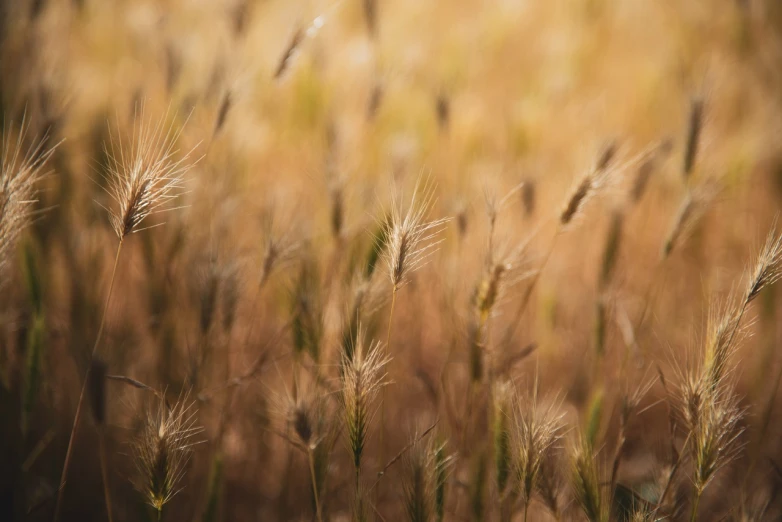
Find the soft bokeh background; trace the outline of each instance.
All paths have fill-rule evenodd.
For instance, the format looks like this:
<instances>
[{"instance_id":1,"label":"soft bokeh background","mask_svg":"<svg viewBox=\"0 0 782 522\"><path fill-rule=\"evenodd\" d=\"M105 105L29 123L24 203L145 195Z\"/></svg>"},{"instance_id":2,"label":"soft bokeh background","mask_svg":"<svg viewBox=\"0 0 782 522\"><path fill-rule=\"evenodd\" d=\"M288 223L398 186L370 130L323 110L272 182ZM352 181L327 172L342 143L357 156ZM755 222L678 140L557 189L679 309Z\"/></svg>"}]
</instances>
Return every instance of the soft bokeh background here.
<instances>
[{"instance_id":1,"label":"soft bokeh background","mask_svg":"<svg viewBox=\"0 0 782 522\"><path fill-rule=\"evenodd\" d=\"M200 157L174 210L152 218L163 225L131 236L122 255L102 353L111 374L129 376L175 396L188 389L205 430L166 520L310 520L313 516L307 459L285 442L276 400L290 386L296 341L290 327L304 264L319 274L308 296L323 328L317 352L302 357L301 385L326 393L339 387L336 368L355 278L395 192L407 202L418 180L430 180L437 195L431 218L451 216L437 251L398 294L393 319L384 426L376 415L367 454L366 484L419 431L438 421L436 431L456 457L448 487L447 520L499 519L495 487L486 479L484 513L475 515L474 470L486 443L461 415L469 382L471 299L490 251L488 209L502 201L493 237L508 246L528 241L524 266L543 269L521 319L515 314L531 280L507 288L490 321L489 339L503 374L526 393L538 377L542 395L560 397L570 436L590 415L590 403L601 397L599 459L609 466L617 439L617 410L623 391L653 381L642 413L632 420L619 482L640 491L670 460L665 391L657 380L657 367L671 380L703 342L708 312L736 286L775 220L782 197L780 138L782 82L782 10L774 0L619 0L383 1L181 0L177 1L8 0L1 3L0 83L4 128L14 137L25 118L28 141L45 134L58 145L39 193L39 213L20 244L0 298L2 400L0 518L46 521L51 515L74 411L108 285L116 243L106 212L104 143L125 143L136 119L164 120L182 134L178 148ZM778 392L780 330L776 293L772 287L747 313L752 336L740 346L735 380L747 411L746 453L762 455L744 482L750 456L742 456L706 490L701 520L774 520L779 514L780 417L772 407L768 434L754 446L768 404ZM134 487L133 441L150 395L120 382L108 382L108 441L115 520L142 520L149 515ZM63 512L64 520L101 520L105 515L94 428L87 415L77 436ZM609 143L617 144L613 181L553 243L559 213L571 189ZM42 289L45 323L40 387L26 434L18 427L31 323L30 270ZM353 500L350 459L341 434L333 446L324 494L327 519L348 520ZM662 262L663 244L687 195L713 182L720 192L679 246ZM371 516L394 521L403 515L401 462L384 477ZM607 236L615 213L623 217L617 268L607 290L597 285ZM688 179L681 174L692 100L704 102L702 129L694 171ZM283 235L297 246L293 259L276 267L260 291L266 241ZM390 290L381 272L382 303L361 321L378 340L386 338ZM595 350L595 303L606 302L609 317L601 354ZM658 159L641 200L630 197L641 167L650 156ZM226 393L223 383L244 372L262 354L264 367ZM563 488L563 520L581 520L567 487ZM550 520L538 502L531 506L530 519ZM643 315L632 346L625 331ZM687 477L678 486L687 506Z\"/></svg>"}]
</instances>

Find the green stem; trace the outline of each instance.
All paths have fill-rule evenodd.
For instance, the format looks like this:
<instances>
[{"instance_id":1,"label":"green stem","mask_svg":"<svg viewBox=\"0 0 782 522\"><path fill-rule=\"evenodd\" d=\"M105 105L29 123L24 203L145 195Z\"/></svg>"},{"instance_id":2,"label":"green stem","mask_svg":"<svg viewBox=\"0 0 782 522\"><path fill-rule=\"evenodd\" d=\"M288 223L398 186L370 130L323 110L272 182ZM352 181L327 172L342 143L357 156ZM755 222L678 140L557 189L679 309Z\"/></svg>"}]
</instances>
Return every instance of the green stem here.
<instances>
[{"instance_id":1,"label":"green stem","mask_svg":"<svg viewBox=\"0 0 782 522\"><path fill-rule=\"evenodd\" d=\"M60 481L60 485L53 517L53 522L58 522L62 505L68 471L72 455L74 441L76 433L78 429L86 388L89 378L91 364L88 364L81 390L67 449ZM90 360L94 359L98 349L102 336L114 286L116 273L124 238L120 238L117 249L111 276L110 284L103 310L100 324L96 339L92 350Z\"/></svg>"}]
</instances>

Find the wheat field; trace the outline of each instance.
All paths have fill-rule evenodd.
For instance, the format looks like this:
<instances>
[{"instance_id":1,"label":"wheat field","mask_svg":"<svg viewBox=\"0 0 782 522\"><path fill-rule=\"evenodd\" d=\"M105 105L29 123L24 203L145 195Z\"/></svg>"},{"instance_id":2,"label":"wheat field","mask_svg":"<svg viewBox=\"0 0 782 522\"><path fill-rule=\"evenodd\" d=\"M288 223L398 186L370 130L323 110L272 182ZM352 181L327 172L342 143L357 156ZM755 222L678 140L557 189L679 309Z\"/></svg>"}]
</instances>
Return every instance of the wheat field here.
<instances>
[{"instance_id":1,"label":"wheat field","mask_svg":"<svg viewBox=\"0 0 782 522\"><path fill-rule=\"evenodd\" d=\"M782 276L782 8L773 0L592 0L423 2L418 0L0 0L0 109L2 116L0 191L0 521L528 521L649 522L773 521L782 518L781 310L776 283Z\"/></svg>"}]
</instances>

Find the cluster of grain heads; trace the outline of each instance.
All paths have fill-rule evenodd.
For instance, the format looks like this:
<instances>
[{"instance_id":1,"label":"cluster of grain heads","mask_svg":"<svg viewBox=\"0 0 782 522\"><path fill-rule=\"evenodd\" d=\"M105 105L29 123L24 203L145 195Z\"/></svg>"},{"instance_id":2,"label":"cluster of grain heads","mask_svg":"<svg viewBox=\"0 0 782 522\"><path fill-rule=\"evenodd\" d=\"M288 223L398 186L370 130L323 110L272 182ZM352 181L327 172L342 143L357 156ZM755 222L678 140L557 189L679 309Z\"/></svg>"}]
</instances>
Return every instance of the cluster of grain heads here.
<instances>
[{"instance_id":1,"label":"cluster of grain heads","mask_svg":"<svg viewBox=\"0 0 782 522\"><path fill-rule=\"evenodd\" d=\"M134 445L134 455L138 472L137 487L148 503L157 513L158 520L161 520L164 507L180 489L180 484L184 476L192 451L192 447L199 442L196 438L203 430L196 422L197 411L194 403L188 401L188 395L183 395L173 405L169 405L161 398L158 402L157 407L150 410L146 417L142 431Z\"/></svg>"},{"instance_id":2,"label":"cluster of grain heads","mask_svg":"<svg viewBox=\"0 0 782 522\"><path fill-rule=\"evenodd\" d=\"M375 402L378 394L387 383L385 369L390 359L385 355L378 342L368 343L364 338L365 333L360 330L351 357L343 352L340 398L348 448L352 457L355 474L356 492L360 486L362 459L369 435L370 426L376 410Z\"/></svg>"},{"instance_id":3,"label":"cluster of grain heads","mask_svg":"<svg viewBox=\"0 0 782 522\"><path fill-rule=\"evenodd\" d=\"M589 522L608 522L608 506L602 493L597 458L594 452L593 444L588 441L586 437L581 436L572 448L570 457L571 463L571 480L576 501Z\"/></svg>"},{"instance_id":4,"label":"cluster of grain heads","mask_svg":"<svg viewBox=\"0 0 782 522\"><path fill-rule=\"evenodd\" d=\"M18 239L34 214L38 181L45 175L44 168L56 148L46 146L47 138L45 136L28 147L24 146L28 124L23 120L20 129L14 134L11 129L4 129L1 137L0 168L0 271L4 271Z\"/></svg>"},{"instance_id":5,"label":"cluster of grain heads","mask_svg":"<svg viewBox=\"0 0 782 522\"><path fill-rule=\"evenodd\" d=\"M183 192L183 177L193 166L195 162L192 157L193 149L181 156L176 146L182 133L166 122L166 115L155 123L151 120L145 121L143 110L141 117L134 122L134 132L129 144L123 144L120 136L111 135L110 143L105 145L108 161L108 192L116 204L109 211L109 221L118 239L118 244L108 290L103 308L99 327L91 353L91 359L98 353L113 289L122 246L127 236L142 229L141 224L151 215L165 211L171 201ZM63 466L54 517L55 522L59 519L74 440L79 424L86 388L89 381L90 366L88 367L81 390Z\"/></svg>"},{"instance_id":6,"label":"cluster of grain heads","mask_svg":"<svg viewBox=\"0 0 782 522\"><path fill-rule=\"evenodd\" d=\"M513 453L515 457L515 465L524 513L524 518L526 522L528 510L534 494L539 494L544 497L550 496L546 490L542 477L545 460L550 456L550 451L557 443L561 437L563 426L563 416L559 411L559 403L555 401L544 406L538 403L536 391L531 398L524 400L518 401L514 413L515 428L513 438Z\"/></svg>"},{"instance_id":7,"label":"cluster of grain heads","mask_svg":"<svg viewBox=\"0 0 782 522\"><path fill-rule=\"evenodd\" d=\"M738 438L743 430L739 424L744 414L738 405L738 401L732 390L726 386L715 388L704 379L703 373L697 368L688 373L680 391L680 411L684 425L689 434L689 453L694 469L692 478L694 491L690 519L693 522L697 519L699 503L704 491L719 470L732 461L740 448Z\"/></svg>"},{"instance_id":8,"label":"cluster of grain heads","mask_svg":"<svg viewBox=\"0 0 782 522\"><path fill-rule=\"evenodd\" d=\"M406 518L412 522L440 522L444 519L445 509L445 495L449 471L453 461L453 457L446 454L446 443L433 440L425 444L420 437L416 436L405 458L407 468L403 484Z\"/></svg>"}]
</instances>

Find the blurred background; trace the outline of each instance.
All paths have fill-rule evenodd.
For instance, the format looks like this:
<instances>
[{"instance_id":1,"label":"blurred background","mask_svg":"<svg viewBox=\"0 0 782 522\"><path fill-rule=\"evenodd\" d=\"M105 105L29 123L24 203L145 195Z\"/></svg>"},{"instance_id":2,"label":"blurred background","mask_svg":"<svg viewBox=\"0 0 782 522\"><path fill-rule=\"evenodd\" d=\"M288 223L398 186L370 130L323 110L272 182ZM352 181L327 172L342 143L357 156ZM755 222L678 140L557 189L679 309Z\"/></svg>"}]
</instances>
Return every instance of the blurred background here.
<instances>
[{"instance_id":1,"label":"blurred background","mask_svg":"<svg viewBox=\"0 0 782 522\"><path fill-rule=\"evenodd\" d=\"M594 0L421 2L416 0L137 0L0 0L0 99L4 132L3 157L39 142L56 147L45 165L30 223L12 249L0 292L0 520L97 519L107 518L100 460L107 459L113 520L316 520L311 479L317 482L322 520L411 518L405 502L411 446L424 430L452 456L445 486L444 520L521 520L523 510L498 481L491 423L494 379L511 381L520 394L554 398L564 422L557 458L563 460L578 429L593 430L601 478L642 504L665 504L650 491L688 441L670 424L674 384L702 348L710 315L736 289L777 219L782 197L782 5L772 0ZM747 339L739 345L732 379L743 410L741 451L702 494L700 520L779 520L782 419L774 407L781 369L778 293L771 287L746 311ZM109 219L112 166L144 121L160 122L179 136L172 157L190 154L181 194L124 241L113 278L117 239ZM191 404L199 432L181 479L161 517L139 490L136 441L159 406L156 393ZM355 340L356 322L392 356L369 432L360 494L354 491L352 458L341 419L341 353ZM433 246L397 291L385 265L390 209L423 204L424 221L448 218L425 243ZM54 508L73 421L111 282L114 286L99 354L112 378L105 382L105 426L85 413L76 435L61 507ZM291 443L289 402L309 393L326 397L317 480L302 449ZM648 520L688 520L692 481L685 461L665 507ZM538 498L529 507L529 520L585 520L564 478L556 515ZM570 198L590 175L598 180L571 222L562 217ZM494 303L482 309L497 261L509 270ZM627 424L620 412L634 390L649 387ZM357 496L372 500L360 518ZM357 294L373 302L358 311Z\"/></svg>"}]
</instances>

